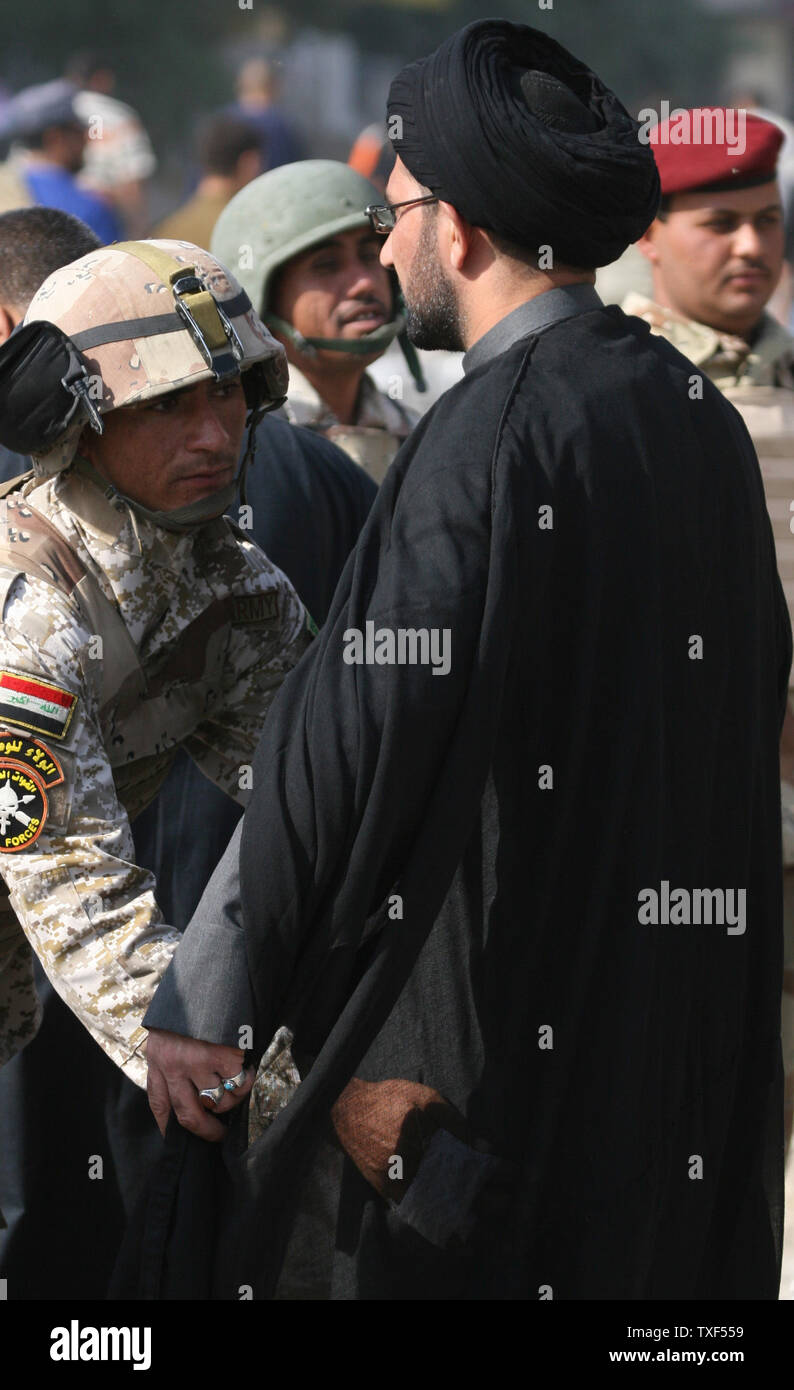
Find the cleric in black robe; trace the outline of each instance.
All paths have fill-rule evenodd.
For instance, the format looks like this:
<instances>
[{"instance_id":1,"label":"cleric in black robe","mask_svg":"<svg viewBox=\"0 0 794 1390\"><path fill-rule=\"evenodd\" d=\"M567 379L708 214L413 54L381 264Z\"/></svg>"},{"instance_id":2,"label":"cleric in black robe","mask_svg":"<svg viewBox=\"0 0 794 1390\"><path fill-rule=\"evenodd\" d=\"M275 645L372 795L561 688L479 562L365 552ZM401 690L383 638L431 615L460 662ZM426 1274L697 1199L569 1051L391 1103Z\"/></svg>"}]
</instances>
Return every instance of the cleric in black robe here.
<instances>
[{"instance_id":1,"label":"cleric in black robe","mask_svg":"<svg viewBox=\"0 0 794 1390\"><path fill-rule=\"evenodd\" d=\"M260 1055L279 1025L289 1025L304 1081L264 1135L246 1150L243 1105L220 1149L171 1124L137 1249L126 1249L117 1291L166 1297L266 1298L399 1299L773 1299L777 1293L782 1209L781 874L778 745L792 646L757 462L741 418L695 367L641 323L599 303L591 272L638 237L657 211L658 181L651 151L614 95L563 48L529 28L488 20L465 29L394 80L388 110L398 160L386 194L399 207L383 259L399 272L416 342L466 348L465 379L440 398L398 454L339 583L324 630L274 702L253 770L253 800L146 1018L154 1090L213 1087L226 1064L197 1042L180 1072L169 1032L234 1047L248 1022Z\"/></svg>"}]
</instances>

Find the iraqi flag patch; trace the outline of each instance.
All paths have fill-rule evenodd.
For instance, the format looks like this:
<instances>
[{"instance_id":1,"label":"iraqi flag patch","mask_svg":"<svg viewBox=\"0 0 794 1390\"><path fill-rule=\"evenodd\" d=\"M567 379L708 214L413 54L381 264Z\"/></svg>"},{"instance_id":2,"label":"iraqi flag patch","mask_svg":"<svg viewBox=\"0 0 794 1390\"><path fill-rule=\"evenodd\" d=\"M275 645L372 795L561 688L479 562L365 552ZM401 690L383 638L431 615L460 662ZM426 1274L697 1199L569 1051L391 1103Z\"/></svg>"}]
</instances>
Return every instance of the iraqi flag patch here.
<instances>
[{"instance_id":1,"label":"iraqi flag patch","mask_svg":"<svg viewBox=\"0 0 794 1390\"><path fill-rule=\"evenodd\" d=\"M4 670L0 674L0 720L11 722L33 732L46 734L52 738L60 739L66 736L77 702L77 696L60 687L31 676Z\"/></svg>"}]
</instances>

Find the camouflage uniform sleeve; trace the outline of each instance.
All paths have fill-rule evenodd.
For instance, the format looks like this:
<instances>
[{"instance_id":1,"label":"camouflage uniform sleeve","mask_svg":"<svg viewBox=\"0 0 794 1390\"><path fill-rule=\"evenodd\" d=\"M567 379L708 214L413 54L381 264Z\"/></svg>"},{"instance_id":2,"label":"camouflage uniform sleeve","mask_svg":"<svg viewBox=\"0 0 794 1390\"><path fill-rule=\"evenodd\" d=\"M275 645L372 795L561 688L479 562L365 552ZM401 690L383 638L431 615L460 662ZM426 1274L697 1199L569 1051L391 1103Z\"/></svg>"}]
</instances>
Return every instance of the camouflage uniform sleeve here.
<instances>
[{"instance_id":1,"label":"camouflage uniform sleeve","mask_svg":"<svg viewBox=\"0 0 794 1390\"><path fill-rule=\"evenodd\" d=\"M128 817L117 796L97 714L99 663L91 660L91 636L67 600L44 582L17 576L5 598L0 643L0 670L46 681L77 697L72 717L64 736L34 735L61 765L65 780L49 794L49 808L37 838L27 847L0 853L0 869L22 930L57 992L108 1055L140 1086L146 1085L146 1064L140 1049L147 1035L140 1022L179 941L178 932L164 924L155 899L153 875L136 865ZM23 734L21 744L29 743L22 709L19 720L2 713L0 725Z\"/></svg>"},{"instance_id":2,"label":"camouflage uniform sleeve","mask_svg":"<svg viewBox=\"0 0 794 1390\"><path fill-rule=\"evenodd\" d=\"M239 804L246 806L250 796L250 769L262 732L267 711L282 682L304 654L317 630L311 618L288 579L254 547L248 547L254 574L258 570L264 583L263 592L274 595L275 617L266 623L242 623L231 628L225 668L227 675L223 690L211 717L203 721L184 746L206 775Z\"/></svg>"}]
</instances>

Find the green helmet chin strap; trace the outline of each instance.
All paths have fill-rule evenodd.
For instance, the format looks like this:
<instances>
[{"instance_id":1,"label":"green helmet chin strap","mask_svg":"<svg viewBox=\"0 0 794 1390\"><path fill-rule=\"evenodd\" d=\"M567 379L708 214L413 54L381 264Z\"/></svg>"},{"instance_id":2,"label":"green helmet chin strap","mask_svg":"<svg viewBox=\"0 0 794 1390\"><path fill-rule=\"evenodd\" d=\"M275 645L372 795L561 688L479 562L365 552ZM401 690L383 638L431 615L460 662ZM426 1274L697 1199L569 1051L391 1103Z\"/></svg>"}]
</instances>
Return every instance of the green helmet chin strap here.
<instances>
[{"instance_id":1,"label":"green helmet chin strap","mask_svg":"<svg viewBox=\"0 0 794 1390\"><path fill-rule=\"evenodd\" d=\"M291 342L296 349L311 356L315 354L318 349L347 352L357 355L364 355L385 351L404 326L404 319L400 316L355 340L347 340L339 338L305 337L289 323L271 312L262 315L268 327L274 328Z\"/></svg>"},{"instance_id":2,"label":"green helmet chin strap","mask_svg":"<svg viewBox=\"0 0 794 1390\"><path fill-rule=\"evenodd\" d=\"M419 391L425 392L426 385L419 360L414 347L409 341L405 332L405 318L401 313L389 322L355 340L347 340L339 338L305 337L288 322L271 312L265 312L262 316L266 325L292 344L297 351L310 357L315 356L318 350L328 350L360 355L382 354L397 337L406 363Z\"/></svg>"}]
</instances>

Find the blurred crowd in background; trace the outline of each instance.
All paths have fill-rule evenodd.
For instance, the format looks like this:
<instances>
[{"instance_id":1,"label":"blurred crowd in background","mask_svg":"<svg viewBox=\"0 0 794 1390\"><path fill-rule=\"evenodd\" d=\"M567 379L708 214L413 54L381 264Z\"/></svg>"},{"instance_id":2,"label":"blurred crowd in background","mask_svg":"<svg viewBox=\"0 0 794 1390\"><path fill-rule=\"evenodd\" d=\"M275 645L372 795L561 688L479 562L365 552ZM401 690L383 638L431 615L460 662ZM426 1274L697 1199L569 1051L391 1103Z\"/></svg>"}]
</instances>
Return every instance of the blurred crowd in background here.
<instances>
[{"instance_id":1,"label":"blurred crowd in background","mask_svg":"<svg viewBox=\"0 0 794 1390\"><path fill-rule=\"evenodd\" d=\"M382 0L378 6L347 0L328 14L308 0L285 9L248 0L206 2L191 7L190 20L143 0L132 13L100 14L92 0L76 0L31 41L27 16L0 0L4 55L0 65L0 211L36 204L59 207L82 218L103 242L150 235L174 237L207 246L217 217L231 196L266 170L304 158L344 159L382 190L389 173L390 155L382 115L390 74L459 24L482 13L477 0ZM538 4L508 3L499 6L504 17L539 23L555 37L588 54L636 115L646 108L726 103L761 112L779 123L787 135L778 169L788 218L794 199L794 126L788 120L794 94L791 38L794 4L776 0L671 0L662 17L648 0L603 0L596 18L585 0L538 0ZM620 302L630 290L645 291L648 267L638 255L598 279L602 297ZM792 325L791 263L794 259L794 236L788 231L787 267L770 309L789 329Z\"/></svg>"}]
</instances>

